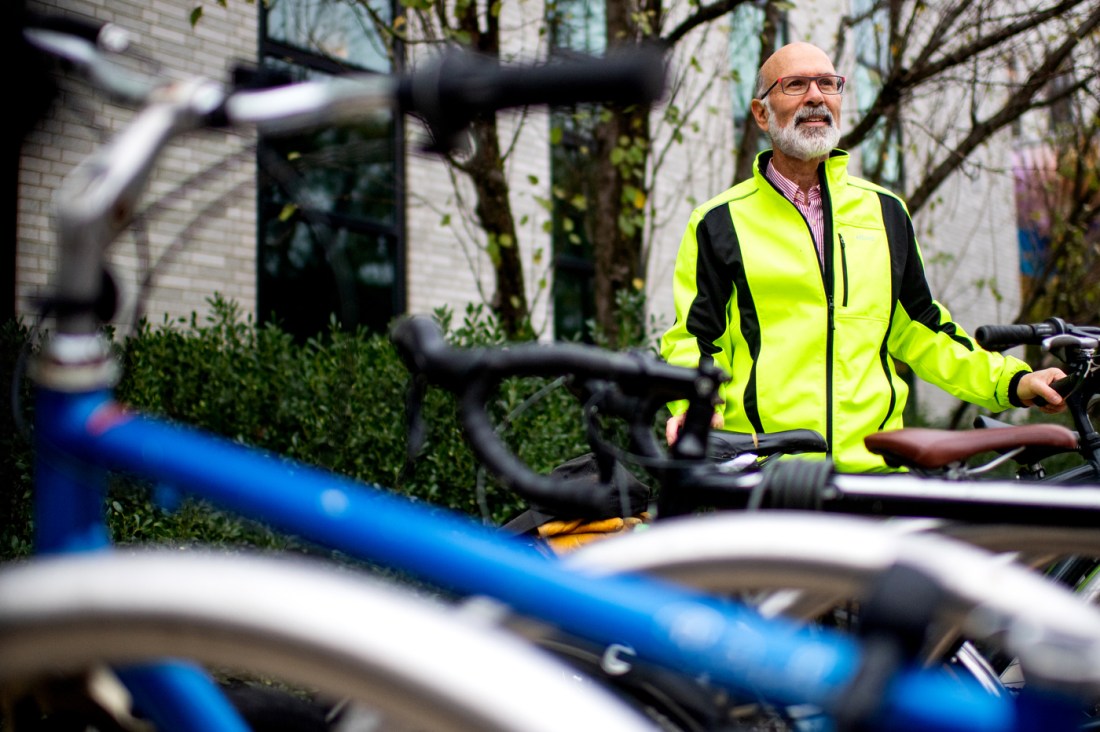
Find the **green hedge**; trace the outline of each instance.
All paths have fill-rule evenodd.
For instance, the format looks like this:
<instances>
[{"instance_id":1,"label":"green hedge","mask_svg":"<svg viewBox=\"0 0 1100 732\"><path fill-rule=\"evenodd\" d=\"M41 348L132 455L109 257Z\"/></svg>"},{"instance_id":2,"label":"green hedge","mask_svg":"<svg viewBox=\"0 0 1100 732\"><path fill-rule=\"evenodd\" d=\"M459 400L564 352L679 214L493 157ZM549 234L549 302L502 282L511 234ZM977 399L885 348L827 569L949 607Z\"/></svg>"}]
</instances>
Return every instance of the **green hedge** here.
<instances>
[{"instance_id":1,"label":"green hedge","mask_svg":"<svg viewBox=\"0 0 1100 732\"><path fill-rule=\"evenodd\" d=\"M522 509L522 503L479 472L477 462L463 441L452 395L430 388L422 412L429 432L424 449L409 471L406 467L405 393L409 376L387 337L333 327L321 337L300 343L274 325L258 326L241 316L235 304L215 297L208 320L177 321L142 327L135 335L113 339L125 368L117 393L122 403L394 490L416 500L459 511L500 524ZM115 541L229 545L243 543L269 548L304 547L293 538L187 500L166 511L150 486L123 476L113 477L107 500L110 524ZM496 421L509 424L505 436L523 459L542 472L586 450L578 403L560 386L548 389L544 380L528 379L507 382L492 407ZM9 412L2 445L0 559L27 554L31 545L30 449L26 433L14 423ZM472 307L457 327L446 312L437 313L451 341L464 346L500 342L499 334L481 310ZM14 364L30 336L25 326L10 323L2 330L4 384L10 384ZM24 379L18 411L24 421L32 421L33 403ZM477 484L485 484L484 499L479 505ZM531 405L521 406L539 392L545 392Z\"/></svg>"}]
</instances>

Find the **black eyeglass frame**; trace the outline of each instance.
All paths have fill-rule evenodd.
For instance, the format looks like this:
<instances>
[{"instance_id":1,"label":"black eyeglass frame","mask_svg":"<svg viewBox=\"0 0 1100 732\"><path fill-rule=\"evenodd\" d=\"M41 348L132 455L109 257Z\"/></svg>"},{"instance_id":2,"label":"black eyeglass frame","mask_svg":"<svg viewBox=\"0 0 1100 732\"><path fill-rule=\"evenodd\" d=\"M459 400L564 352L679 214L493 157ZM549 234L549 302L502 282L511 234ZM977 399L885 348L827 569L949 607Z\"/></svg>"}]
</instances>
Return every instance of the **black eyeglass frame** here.
<instances>
[{"instance_id":1,"label":"black eyeglass frame","mask_svg":"<svg viewBox=\"0 0 1100 732\"><path fill-rule=\"evenodd\" d=\"M801 96L809 91L809 85L807 82L807 87L805 91L793 94L786 91L786 87L782 82L788 81L794 79L802 79L817 84L819 79L835 79L837 84L837 90L834 92L825 92L818 83L818 88L821 93L825 95L839 95L843 93L846 82L846 77L835 74L825 74L816 76L794 75L777 78L775 82L761 95L757 98L761 100L765 99L776 86L780 86L782 93L789 96Z\"/></svg>"}]
</instances>

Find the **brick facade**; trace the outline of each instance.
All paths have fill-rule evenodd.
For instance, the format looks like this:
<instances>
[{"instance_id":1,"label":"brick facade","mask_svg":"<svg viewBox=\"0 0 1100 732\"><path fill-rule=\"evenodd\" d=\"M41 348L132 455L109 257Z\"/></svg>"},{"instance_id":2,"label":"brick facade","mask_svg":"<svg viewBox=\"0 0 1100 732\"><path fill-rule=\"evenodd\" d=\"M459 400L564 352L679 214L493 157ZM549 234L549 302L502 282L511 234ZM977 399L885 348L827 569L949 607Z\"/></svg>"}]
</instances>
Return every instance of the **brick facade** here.
<instances>
[{"instance_id":1,"label":"brick facade","mask_svg":"<svg viewBox=\"0 0 1100 732\"><path fill-rule=\"evenodd\" d=\"M153 287L144 303L144 312L153 322L205 312L207 299L216 292L239 302L248 312L254 308L256 294L254 137L235 132L188 135L165 152L143 204L165 206L138 237L129 231L111 248L110 265L124 296L120 319L125 326L133 312L135 296L148 262L159 262ZM17 312L29 315L51 279L57 256L52 225L52 194L71 169L130 118L131 112L90 94L80 81L67 81L52 115L31 134L24 147L19 180L17 272ZM163 72L179 79L194 74L223 80L235 59L256 61L256 5L230 2L228 9L207 3L203 19L192 29L188 18L192 4L170 0L114 0L110 3L34 0L28 6L40 13L62 13L99 22L112 22L132 32L137 49L163 66ZM180 194L176 191L183 182L216 165L222 173Z\"/></svg>"}]
</instances>

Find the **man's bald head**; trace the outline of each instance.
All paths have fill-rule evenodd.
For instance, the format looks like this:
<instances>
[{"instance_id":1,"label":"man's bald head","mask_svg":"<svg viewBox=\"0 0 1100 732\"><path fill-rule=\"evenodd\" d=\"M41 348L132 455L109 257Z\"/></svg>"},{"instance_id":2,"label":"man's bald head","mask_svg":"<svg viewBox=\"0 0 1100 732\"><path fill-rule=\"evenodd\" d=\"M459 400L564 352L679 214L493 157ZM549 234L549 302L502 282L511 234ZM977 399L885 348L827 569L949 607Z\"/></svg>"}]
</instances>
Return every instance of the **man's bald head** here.
<instances>
[{"instance_id":1,"label":"man's bald head","mask_svg":"<svg viewBox=\"0 0 1100 732\"><path fill-rule=\"evenodd\" d=\"M821 49L815 45L807 42L794 42L777 49L764 63L758 72L755 97L760 98L767 89L780 77L807 73L805 69L820 69L814 74L835 73L835 68L829 56Z\"/></svg>"}]
</instances>

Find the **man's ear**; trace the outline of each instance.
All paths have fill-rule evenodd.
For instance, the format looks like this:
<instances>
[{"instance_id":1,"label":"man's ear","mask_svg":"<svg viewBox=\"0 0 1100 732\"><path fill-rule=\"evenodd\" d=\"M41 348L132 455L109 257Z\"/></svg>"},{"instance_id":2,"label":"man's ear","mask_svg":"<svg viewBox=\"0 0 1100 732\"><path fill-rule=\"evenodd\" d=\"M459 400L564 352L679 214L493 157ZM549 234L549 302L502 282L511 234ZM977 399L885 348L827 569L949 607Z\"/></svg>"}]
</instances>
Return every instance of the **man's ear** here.
<instances>
[{"instance_id":1,"label":"man's ear","mask_svg":"<svg viewBox=\"0 0 1100 732\"><path fill-rule=\"evenodd\" d=\"M768 110L761 100L753 99L750 105L751 112L759 128L764 132L768 132Z\"/></svg>"}]
</instances>

